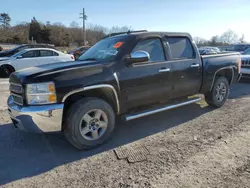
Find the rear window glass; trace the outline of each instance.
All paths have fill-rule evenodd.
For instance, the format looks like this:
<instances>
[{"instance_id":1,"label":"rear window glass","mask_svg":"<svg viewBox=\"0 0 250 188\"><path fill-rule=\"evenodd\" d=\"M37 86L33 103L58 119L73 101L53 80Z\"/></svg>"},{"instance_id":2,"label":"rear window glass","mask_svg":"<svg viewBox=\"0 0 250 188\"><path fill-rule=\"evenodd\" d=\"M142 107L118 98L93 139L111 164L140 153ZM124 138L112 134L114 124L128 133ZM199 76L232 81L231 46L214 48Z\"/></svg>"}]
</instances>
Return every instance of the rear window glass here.
<instances>
[{"instance_id":1,"label":"rear window glass","mask_svg":"<svg viewBox=\"0 0 250 188\"><path fill-rule=\"evenodd\" d=\"M190 41L187 37L168 37L167 40L169 44L171 52L172 58L177 59L190 59L195 58L195 53L193 49L192 45Z\"/></svg>"},{"instance_id":2,"label":"rear window glass","mask_svg":"<svg viewBox=\"0 0 250 188\"><path fill-rule=\"evenodd\" d=\"M53 51L53 56L59 56L59 54Z\"/></svg>"}]
</instances>

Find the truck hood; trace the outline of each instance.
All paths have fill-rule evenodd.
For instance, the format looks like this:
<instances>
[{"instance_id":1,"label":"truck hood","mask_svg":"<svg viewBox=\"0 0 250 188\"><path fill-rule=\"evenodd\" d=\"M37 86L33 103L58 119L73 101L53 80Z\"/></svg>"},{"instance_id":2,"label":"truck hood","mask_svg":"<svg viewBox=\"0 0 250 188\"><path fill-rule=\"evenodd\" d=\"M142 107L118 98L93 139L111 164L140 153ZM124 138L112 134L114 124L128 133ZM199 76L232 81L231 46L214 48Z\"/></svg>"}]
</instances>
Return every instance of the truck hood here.
<instances>
[{"instance_id":1,"label":"truck hood","mask_svg":"<svg viewBox=\"0 0 250 188\"><path fill-rule=\"evenodd\" d=\"M111 63L104 62L92 61L71 61L69 62L62 62L50 64L23 69L12 74L10 78L11 83L12 82L18 83L22 83L26 82L23 80L30 78L34 79L35 78L42 76L47 76L51 77L51 75L61 73L68 71L75 70L82 70L88 68L102 67L107 65Z\"/></svg>"}]
</instances>

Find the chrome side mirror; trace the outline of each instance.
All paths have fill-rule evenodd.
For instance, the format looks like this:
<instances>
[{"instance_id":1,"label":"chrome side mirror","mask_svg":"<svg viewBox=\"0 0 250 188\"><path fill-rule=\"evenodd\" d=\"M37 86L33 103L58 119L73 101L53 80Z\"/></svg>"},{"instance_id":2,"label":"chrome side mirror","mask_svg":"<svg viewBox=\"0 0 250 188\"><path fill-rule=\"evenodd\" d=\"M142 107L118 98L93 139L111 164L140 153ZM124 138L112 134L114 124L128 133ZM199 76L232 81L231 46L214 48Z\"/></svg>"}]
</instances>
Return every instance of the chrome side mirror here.
<instances>
[{"instance_id":1,"label":"chrome side mirror","mask_svg":"<svg viewBox=\"0 0 250 188\"><path fill-rule=\"evenodd\" d=\"M125 60L128 64L138 63L143 62L149 61L150 57L149 53L145 51L139 50L140 51L135 51L130 54Z\"/></svg>"}]
</instances>

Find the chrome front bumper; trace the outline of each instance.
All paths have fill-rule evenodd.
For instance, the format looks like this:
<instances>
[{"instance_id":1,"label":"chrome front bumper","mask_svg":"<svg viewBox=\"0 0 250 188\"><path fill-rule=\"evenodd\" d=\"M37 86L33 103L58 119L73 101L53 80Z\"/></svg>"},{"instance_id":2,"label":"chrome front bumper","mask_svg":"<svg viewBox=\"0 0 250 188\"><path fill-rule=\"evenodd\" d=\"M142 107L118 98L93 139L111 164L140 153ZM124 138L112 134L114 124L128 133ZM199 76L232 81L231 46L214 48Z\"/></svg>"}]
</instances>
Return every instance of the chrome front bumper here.
<instances>
[{"instance_id":1,"label":"chrome front bumper","mask_svg":"<svg viewBox=\"0 0 250 188\"><path fill-rule=\"evenodd\" d=\"M241 73L244 74L250 74L250 68L241 68Z\"/></svg>"},{"instance_id":2,"label":"chrome front bumper","mask_svg":"<svg viewBox=\"0 0 250 188\"><path fill-rule=\"evenodd\" d=\"M39 133L48 132L54 132L61 131L62 129L62 123L63 109L64 105L62 104L57 104L38 106L29 106L25 107L21 106L18 105L13 102L13 98L10 96L8 99L8 112L12 120L14 125L19 128L28 132L35 132Z\"/></svg>"},{"instance_id":3,"label":"chrome front bumper","mask_svg":"<svg viewBox=\"0 0 250 188\"><path fill-rule=\"evenodd\" d=\"M250 68L241 68L242 77L245 78L250 78Z\"/></svg>"}]
</instances>

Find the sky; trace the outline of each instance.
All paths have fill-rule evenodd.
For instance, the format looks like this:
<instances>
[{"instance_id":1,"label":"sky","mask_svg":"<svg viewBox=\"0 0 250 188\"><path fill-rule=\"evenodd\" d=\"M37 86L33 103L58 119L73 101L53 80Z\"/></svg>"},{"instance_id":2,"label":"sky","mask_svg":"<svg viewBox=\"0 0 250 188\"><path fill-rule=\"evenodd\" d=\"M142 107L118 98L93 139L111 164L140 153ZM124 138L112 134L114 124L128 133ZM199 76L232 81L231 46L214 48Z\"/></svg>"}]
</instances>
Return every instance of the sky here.
<instances>
[{"instance_id":1,"label":"sky","mask_svg":"<svg viewBox=\"0 0 250 188\"><path fill-rule=\"evenodd\" d=\"M143 0L70 0L0 0L0 12L8 12L12 19L11 25L15 25L24 21L29 22L34 15L37 20L44 22L49 21L52 23L59 22L69 26L72 21L77 21L80 26L82 22L79 17L79 13L85 8L85 12L88 17L86 24L98 24L106 27L119 26L129 26L134 30L146 29L152 31L188 32L193 36L197 36L208 39L215 35L219 35L228 29L232 29L239 35L244 34L246 40L250 42L250 0Z\"/></svg>"}]
</instances>

